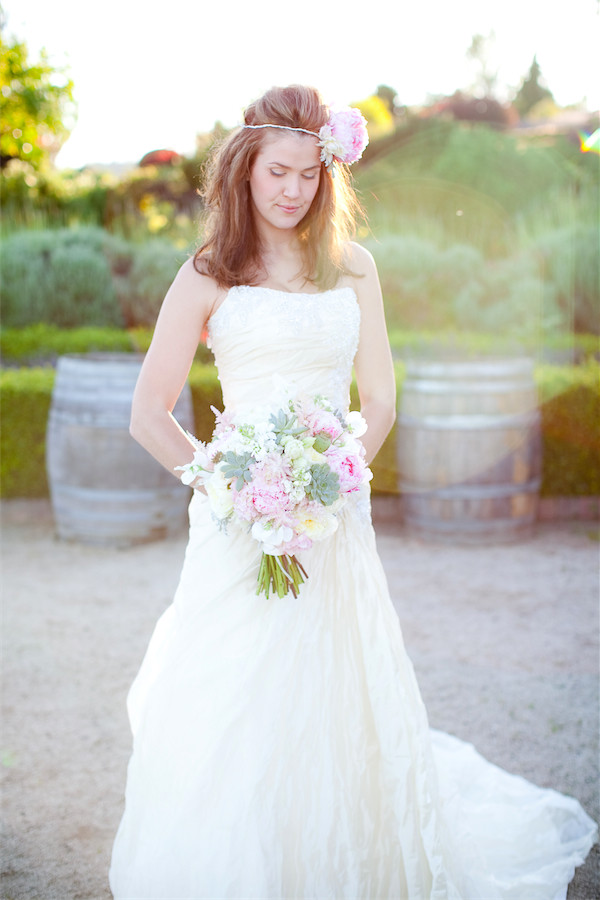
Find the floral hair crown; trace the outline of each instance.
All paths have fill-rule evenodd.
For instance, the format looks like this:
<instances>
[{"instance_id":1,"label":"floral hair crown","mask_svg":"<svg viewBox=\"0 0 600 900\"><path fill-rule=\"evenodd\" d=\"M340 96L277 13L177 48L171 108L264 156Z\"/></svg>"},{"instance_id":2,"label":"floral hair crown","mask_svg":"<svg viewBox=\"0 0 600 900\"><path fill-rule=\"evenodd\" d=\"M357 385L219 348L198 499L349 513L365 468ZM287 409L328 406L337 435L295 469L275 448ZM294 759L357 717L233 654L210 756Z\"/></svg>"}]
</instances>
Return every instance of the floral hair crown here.
<instances>
[{"instance_id":1,"label":"floral hair crown","mask_svg":"<svg viewBox=\"0 0 600 900\"><path fill-rule=\"evenodd\" d=\"M277 125L269 123L258 125L243 125L244 128L253 129L274 128L305 133L319 138L317 144L321 149L320 158L324 163L327 169L333 173L333 165L334 161L350 165L360 159L364 150L368 143L367 122L358 108L345 107L335 110L331 110L328 122L317 132L299 127Z\"/></svg>"}]
</instances>

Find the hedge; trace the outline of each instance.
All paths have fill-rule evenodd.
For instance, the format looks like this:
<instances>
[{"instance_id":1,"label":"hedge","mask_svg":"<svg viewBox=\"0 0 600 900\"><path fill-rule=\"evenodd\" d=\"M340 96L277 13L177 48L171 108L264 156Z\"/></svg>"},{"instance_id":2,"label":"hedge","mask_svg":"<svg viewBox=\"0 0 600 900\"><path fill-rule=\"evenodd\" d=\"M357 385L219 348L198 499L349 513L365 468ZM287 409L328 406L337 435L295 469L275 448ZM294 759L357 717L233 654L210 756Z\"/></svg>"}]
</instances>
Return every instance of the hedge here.
<instances>
[{"instance_id":1,"label":"hedge","mask_svg":"<svg viewBox=\"0 0 600 900\"><path fill-rule=\"evenodd\" d=\"M23 328L3 328L0 332L0 349L4 365L45 365L56 362L57 356L74 353L105 352L131 352L146 353L152 338L153 328L140 326L127 329L102 327L86 327L69 329L61 328L53 324L37 323ZM196 356L197 362L212 363L213 357L211 352L204 344L200 344Z\"/></svg>"},{"instance_id":2,"label":"hedge","mask_svg":"<svg viewBox=\"0 0 600 900\"><path fill-rule=\"evenodd\" d=\"M2 415L2 431L0 437L0 497L39 497L48 495L45 459L45 433L54 380L54 370L50 368L4 370L0 376L0 407Z\"/></svg>"},{"instance_id":3,"label":"hedge","mask_svg":"<svg viewBox=\"0 0 600 900\"><path fill-rule=\"evenodd\" d=\"M468 359L519 353L536 358L541 362L564 363L584 362L588 357L600 357L600 342L597 335L566 332L544 335L543 344L537 338L517 341L495 333L446 330L442 332L409 330L390 328L389 336L394 356L401 359L415 358L431 358L442 352L444 359ZM152 337L153 327L138 326L127 329L102 327L61 328L54 324L38 323L21 328L1 328L0 333L0 349L5 365L42 365L54 362L58 356L70 353L105 352L146 352ZM213 363L212 353L201 343L195 356L198 362Z\"/></svg>"},{"instance_id":4,"label":"hedge","mask_svg":"<svg viewBox=\"0 0 600 900\"><path fill-rule=\"evenodd\" d=\"M585 366L537 367L536 376L541 406L543 465L541 495L545 497L600 495L600 442L597 425L600 420L600 364L591 360ZM7 369L0 374L0 401L2 405L3 428L0 443L0 496L7 498L48 496L45 463L45 433L54 379L54 369L47 367L34 369ZM221 389L214 366L194 362L190 377L197 436L205 440L210 437L214 421L210 406L222 407ZM374 464L373 490L380 493L396 493L395 429L386 441ZM403 366L397 364L397 378L399 393L402 385ZM352 397L356 406L356 390L353 386Z\"/></svg>"}]
</instances>

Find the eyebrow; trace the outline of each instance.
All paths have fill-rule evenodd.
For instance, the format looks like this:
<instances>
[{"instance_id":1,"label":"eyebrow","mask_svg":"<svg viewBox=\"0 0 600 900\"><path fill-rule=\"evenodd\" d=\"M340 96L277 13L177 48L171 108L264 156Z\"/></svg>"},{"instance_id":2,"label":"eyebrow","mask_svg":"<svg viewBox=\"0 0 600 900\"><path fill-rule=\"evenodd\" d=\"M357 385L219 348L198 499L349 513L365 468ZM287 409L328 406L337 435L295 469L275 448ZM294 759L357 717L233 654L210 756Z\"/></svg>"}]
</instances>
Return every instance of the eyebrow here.
<instances>
[{"instance_id":1,"label":"eyebrow","mask_svg":"<svg viewBox=\"0 0 600 900\"><path fill-rule=\"evenodd\" d=\"M277 166L281 168L289 169L290 167L286 165L276 161L272 161L267 165ZM320 163L309 167L307 167L300 171L309 171L320 168Z\"/></svg>"}]
</instances>

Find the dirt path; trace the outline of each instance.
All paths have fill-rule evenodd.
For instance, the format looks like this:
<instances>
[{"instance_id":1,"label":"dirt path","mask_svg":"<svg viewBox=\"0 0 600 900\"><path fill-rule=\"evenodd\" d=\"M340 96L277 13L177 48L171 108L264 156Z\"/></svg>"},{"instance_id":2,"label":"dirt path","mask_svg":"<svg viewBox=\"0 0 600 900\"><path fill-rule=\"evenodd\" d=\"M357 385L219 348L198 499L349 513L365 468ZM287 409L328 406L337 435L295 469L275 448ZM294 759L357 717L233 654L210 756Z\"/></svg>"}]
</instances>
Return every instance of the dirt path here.
<instances>
[{"instance_id":1,"label":"dirt path","mask_svg":"<svg viewBox=\"0 0 600 900\"><path fill-rule=\"evenodd\" d=\"M119 820L130 741L124 701L157 617L171 600L184 554L185 536L120 552L57 542L48 502L12 501L3 503L3 612L4 616L3 799L5 821L2 900L109 900L106 876L112 840ZM403 529L382 523L378 528L378 543L432 725L471 741L489 759L542 785L575 795L598 820L598 547L594 525L574 524L544 525L533 539L517 546L464 547L434 546L407 536ZM600 895L597 847L570 887L569 900L591 900Z\"/></svg>"}]
</instances>

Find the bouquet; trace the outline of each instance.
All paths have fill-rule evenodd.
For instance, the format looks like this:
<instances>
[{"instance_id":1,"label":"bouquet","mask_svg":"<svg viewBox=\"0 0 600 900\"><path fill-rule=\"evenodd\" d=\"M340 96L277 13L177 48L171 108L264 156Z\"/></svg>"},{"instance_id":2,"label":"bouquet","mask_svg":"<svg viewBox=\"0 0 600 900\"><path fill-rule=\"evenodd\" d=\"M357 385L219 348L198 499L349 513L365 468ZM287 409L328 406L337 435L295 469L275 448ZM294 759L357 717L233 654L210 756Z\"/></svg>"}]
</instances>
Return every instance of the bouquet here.
<instances>
[{"instance_id":1,"label":"bouquet","mask_svg":"<svg viewBox=\"0 0 600 900\"><path fill-rule=\"evenodd\" d=\"M358 438L366 431L366 423L358 411L344 415L334 410L324 396L317 396L309 400L286 398L275 412L264 411L236 416L213 409L216 416L216 426L210 444L202 443L193 438L196 446L193 460L187 465L176 467L184 484L200 484L205 487L213 515L220 527L225 528L231 522L248 529L262 550L256 593L263 591L268 598L271 588L280 598L290 592L297 598L300 584L309 576L294 554L310 548L315 541L323 540L337 530L337 514L350 495L373 476L364 460L364 450Z\"/></svg>"}]
</instances>

